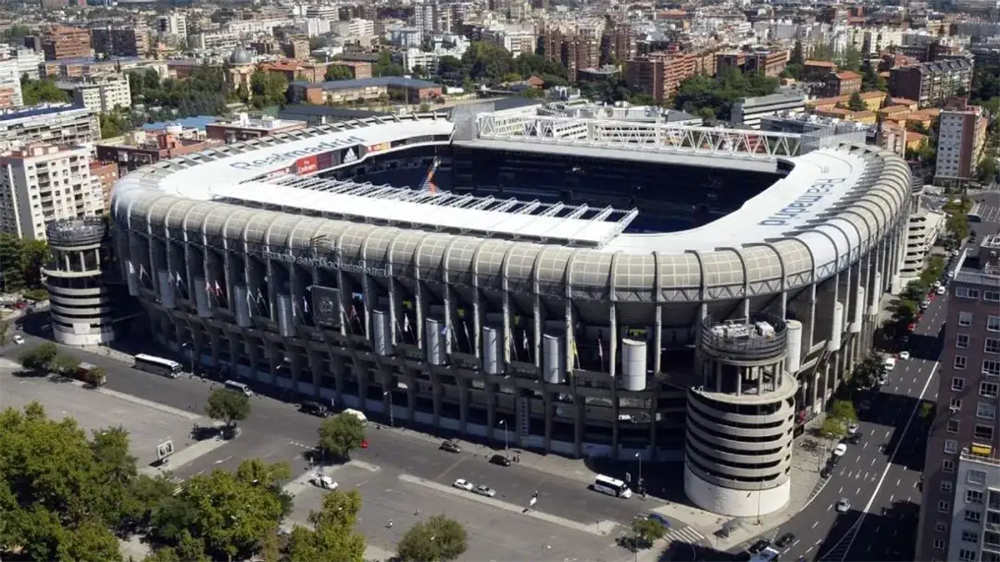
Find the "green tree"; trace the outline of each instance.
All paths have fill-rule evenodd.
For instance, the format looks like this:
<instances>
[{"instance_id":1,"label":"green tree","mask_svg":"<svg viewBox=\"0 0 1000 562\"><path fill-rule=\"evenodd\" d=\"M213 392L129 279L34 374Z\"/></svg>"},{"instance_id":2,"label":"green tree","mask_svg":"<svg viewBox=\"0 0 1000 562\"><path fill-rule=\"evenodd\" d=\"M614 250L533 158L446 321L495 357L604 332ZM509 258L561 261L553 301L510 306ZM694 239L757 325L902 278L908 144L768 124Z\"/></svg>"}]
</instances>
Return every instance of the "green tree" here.
<instances>
[{"instance_id":1,"label":"green tree","mask_svg":"<svg viewBox=\"0 0 1000 562\"><path fill-rule=\"evenodd\" d=\"M344 80L353 79L353 73L349 67L342 65L332 64L327 67L324 77L326 81Z\"/></svg>"},{"instance_id":2,"label":"green tree","mask_svg":"<svg viewBox=\"0 0 1000 562\"><path fill-rule=\"evenodd\" d=\"M377 76L402 76L404 72L403 67L397 63L393 62L391 54L389 50L384 50L379 53L379 56L376 62L373 66L373 73Z\"/></svg>"},{"instance_id":3,"label":"green tree","mask_svg":"<svg viewBox=\"0 0 1000 562\"><path fill-rule=\"evenodd\" d=\"M856 411L853 404L850 400L834 400L830 407L830 415L845 421L847 423L855 423L858 419Z\"/></svg>"},{"instance_id":4,"label":"green tree","mask_svg":"<svg viewBox=\"0 0 1000 562\"><path fill-rule=\"evenodd\" d=\"M802 43L801 40L796 40L793 48L790 54L788 63L798 65L801 67L805 61Z\"/></svg>"},{"instance_id":5,"label":"green tree","mask_svg":"<svg viewBox=\"0 0 1000 562\"><path fill-rule=\"evenodd\" d=\"M35 105L48 102L57 103L65 103L70 101L70 97L62 90L57 87L55 81L51 79L45 78L38 80L32 80L25 75L21 80L22 94L22 98L25 105Z\"/></svg>"},{"instance_id":6,"label":"green tree","mask_svg":"<svg viewBox=\"0 0 1000 562\"><path fill-rule=\"evenodd\" d=\"M25 287L25 281L22 268L18 266L22 263L22 250L24 241L17 237L9 234L0 234L0 290L7 292L19 291Z\"/></svg>"},{"instance_id":7,"label":"green tree","mask_svg":"<svg viewBox=\"0 0 1000 562\"><path fill-rule=\"evenodd\" d=\"M887 84L885 79L879 75L875 68L871 63L871 61L866 59L862 65L861 69L862 79L862 91L887 91Z\"/></svg>"},{"instance_id":8,"label":"green tree","mask_svg":"<svg viewBox=\"0 0 1000 562\"><path fill-rule=\"evenodd\" d=\"M957 240L965 240L969 234L968 216L963 212L949 214L946 220L946 231Z\"/></svg>"},{"instance_id":9,"label":"green tree","mask_svg":"<svg viewBox=\"0 0 1000 562\"><path fill-rule=\"evenodd\" d=\"M133 129L131 123L127 116L117 110L111 112L103 112L99 114L100 127L101 131L101 138L104 139L118 137Z\"/></svg>"},{"instance_id":10,"label":"green tree","mask_svg":"<svg viewBox=\"0 0 1000 562\"><path fill-rule=\"evenodd\" d=\"M979 162L978 173L978 178L981 183L987 184L997 179L998 173L998 169L996 157L992 154L988 154Z\"/></svg>"},{"instance_id":11,"label":"green tree","mask_svg":"<svg viewBox=\"0 0 1000 562\"><path fill-rule=\"evenodd\" d=\"M318 429L319 438L318 447L324 454L337 458L347 458L351 450L359 447L364 437L364 427L361 421L355 416L348 413L341 413L333 417L327 418L323 421Z\"/></svg>"},{"instance_id":12,"label":"green tree","mask_svg":"<svg viewBox=\"0 0 1000 562\"><path fill-rule=\"evenodd\" d=\"M3 31L0 35L0 39L9 44L21 44L24 38L32 33L31 29L27 26L19 24L14 24Z\"/></svg>"},{"instance_id":13,"label":"green tree","mask_svg":"<svg viewBox=\"0 0 1000 562\"><path fill-rule=\"evenodd\" d=\"M632 520L631 529L637 543L646 548L650 547L658 540L662 538L666 533L666 528L658 521L642 517L638 517Z\"/></svg>"},{"instance_id":14,"label":"green tree","mask_svg":"<svg viewBox=\"0 0 1000 562\"><path fill-rule=\"evenodd\" d=\"M25 369L38 372L45 372L51 369L53 362L58 354L58 349L54 343L46 342L39 345L21 354L19 358L19 361Z\"/></svg>"},{"instance_id":15,"label":"green tree","mask_svg":"<svg viewBox=\"0 0 1000 562\"><path fill-rule=\"evenodd\" d=\"M843 420L829 415L824 421L820 431L826 437L830 439L838 440L842 438L846 435L846 426Z\"/></svg>"},{"instance_id":16,"label":"green tree","mask_svg":"<svg viewBox=\"0 0 1000 562\"><path fill-rule=\"evenodd\" d=\"M256 71L251 76L250 84L251 102L258 109L268 106L275 105L284 105L286 99L285 95L288 88L288 83L283 74L263 71Z\"/></svg>"},{"instance_id":17,"label":"green tree","mask_svg":"<svg viewBox=\"0 0 1000 562\"><path fill-rule=\"evenodd\" d=\"M851 383L858 388L871 388L876 384L879 377L883 371L882 363L877 357L869 356L857 364L852 372L851 379Z\"/></svg>"},{"instance_id":18,"label":"green tree","mask_svg":"<svg viewBox=\"0 0 1000 562\"><path fill-rule=\"evenodd\" d=\"M858 92L851 93L848 103L848 109L852 111L867 111L867 106L862 99Z\"/></svg>"},{"instance_id":19,"label":"green tree","mask_svg":"<svg viewBox=\"0 0 1000 562\"><path fill-rule=\"evenodd\" d=\"M397 546L397 553L400 559L405 562L436 562L454 560L467 550L467 534L461 524L442 515L434 515L425 522L420 522L415 525L406 533Z\"/></svg>"},{"instance_id":20,"label":"green tree","mask_svg":"<svg viewBox=\"0 0 1000 562\"><path fill-rule=\"evenodd\" d=\"M514 72L513 60L509 52L504 48L491 43L473 41L461 58L464 74L473 80L485 82L489 84L499 84L505 75Z\"/></svg>"},{"instance_id":21,"label":"green tree","mask_svg":"<svg viewBox=\"0 0 1000 562\"><path fill-rule=\"evenodd\" d=\"M852 45L849 45L846 49L838 64L840 69L854 71L856 72L861 70L862 56L860 51Z\"/></svg>"},{"instance_id":22,"label":"green tree","mask_svg":"<svg viewBox=\"0 0 1000 562\"><path fill-rule=\"evenodd\" d=\"M245 394L223 388L215 390L209 397L205 409L206 413L213 419L222 420L226 423L227 428L231 428L235 427L236 422L246 419L250 411L250 404L249 399Z\"/></svg>"},{"instance_id":23,"label":"green tree","mask_svg":"<svg viewBox=\"0 0 1000 562\"><path fill-rule=\"evenodd\" d=\"M36 288L43 286L41 270L44 265L52 259L52 256L48 245L45 240L33 240L23 240L21 244L19 261L22 275L26 286Z\"/></svg>"},{"instance_id":24,"label":"green tree","mask_svg":"<svg viewBox=\"0 0 1000 562\"><path fill-rule=\"evenodd\" d=\"M75 373L79 367L81 361L75 357L61 353L56 355L50 363L50 368L51 370L64 376L69 376Z\"/></svg>"},{"instance_id":25,"label":"green tree","mask_svg":"<svg viewBox=\"0 0 1000 562\"><path fill-rule=\"evenodd\" d=\"M442 76L446 76L461 75L463 68L462 61L455 57L450 55L441 56L438 62L438 74Z\"/></svg>"},{"instance_id":26,"label":"green tree","mask_svg":"<svg viewBox=\"0 0 1000 562\"><path fill-rule=\"evenodd\" d=\"M310 513L309 520L314 528L295 527L290 536L285 551L288 559L300 562L325 562L331 560L350 562L359 562L364 559L365 537L355 531L356 521L361 509L361 495L355 490L345 492L334 490L324 495L321 511Z\"/></svg>"}]
</instances>

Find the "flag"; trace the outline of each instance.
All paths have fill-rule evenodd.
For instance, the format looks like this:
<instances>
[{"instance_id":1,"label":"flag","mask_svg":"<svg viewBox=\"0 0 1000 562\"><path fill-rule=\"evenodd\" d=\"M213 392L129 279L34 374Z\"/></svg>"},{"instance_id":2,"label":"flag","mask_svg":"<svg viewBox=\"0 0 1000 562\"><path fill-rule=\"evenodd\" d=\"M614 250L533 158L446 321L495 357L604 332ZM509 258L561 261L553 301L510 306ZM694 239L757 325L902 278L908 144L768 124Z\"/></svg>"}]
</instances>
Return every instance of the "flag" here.
<instances>
[{"instance_id":1,"label":"flag","mask_svg":"<svg viewBox=\"0 0 1000 562\"><path fill-rule=\"evenodd\" d=\"M140 263L140 267L139 274L140 278L146 275L146 270L145 272L144 264Z\"/></svg>"},{"instance_id":2,"label":"flag","mask_svg":"<svg viewBox=\"0 0 1000 562\"><path fill-rule=\"evenodd\" d=\"M471 339L469 335L468 326L467 321L463 320L462 324L463 328L464 335L467 342L471 344Z\"/></svg>"},{"instance_id":3,"label":"flag","mask_svg":"<svg viewBox=\"0 0 1000 562\"><path fill-rule=\"evenodd\" d=\"M309 312L308 302L308 298L307 296L303 296L303 309L304 313L308 314Z\"/></svg>"},{"instance_id":4,"label":"flag","mask_svg":"<svg viewBox=\"0 0 1000 562\"><path fill-rule=\"evenodd\" d=\"M248 289L246 292L247 307L249 316L252 317L254 307L250 305L253 303L253 299L250 291Z\"/></svg>"},{"instance_id":5,"label":"flag","mask_svg":"<svg viewBox=\"0 0 1000 562\"><path fill-rule=\"evenodd\" d=\"M580 368L580 363L578 351L575 339L575 337L572 341L572 351L574 359L575 368L578 369Z\"/></svg>"},{"instance_id":6,"label":"flag","mask_svg":"<svg viewBox=\"0 0 1000 562\"><path fill-rule=\"evenodd\" d=\"M136 272L133 264L130 259L127 262L128 273L133 276Z\"/></svg>"},{"instance_id":7,"label":"flag","mask_svg":"<svg viewBox=\"0 0 1000 562\"><path fill-rule=\"evenodd\" d=\"M210 295L213 294L212 286L210 281L206 279L205 284L205 289L206 293Z\"/></svg>"},{"instance_id":8,"label":"flag","mask_svg":"<svg viewBox=\"0 0 1000 562\"><path fill-rule=\"evenodd\" d=\"M602 371L604 367L603 342L601 333L599 332L597 337L598 355L600 360L601 366Z\"/></svg>"},{"instance_id":9,"label":"flag","mask_svg":"<svg viewBox=\"0 0 1000 562\"><path fill-rule=\"evenodd\" d=\"M530 351L529 350L529 340L528 335L526 330L522 330L523 337L522 340L522 345L526 352ZM527 353L528 357L530 358L530 353Z\"/></svg>"},{"instance_id":10,"label":"flag","mask_svg":"<svg viewBox=\"0 0 1000 562\"><path fill-rule=\"evenodd\" d=\"M260 287L258 287L257 296L257 303L259 304L264 300L264 296Z\"/></svg>"},{"instance_id":11,"label":"flag","mask_svg":"<svg viewBox=\"0 0 1000 562\"><path fill-rule=\"evenodd\" d=\"M179 272L175 272L176 276L176 284L179 285L183 284L183 281Z\"/></svg>"},{"instance_id":12,"label":"flag","mask_svg":"<svg viewBox=\"0 0 1000 562\"><path fill-rule=\"evenodd\" d=\"M405 333L410 333L410 324L408 315L405 313L403 314L404 318L403 329Z\"/></svg>"},{"instance_id":13,"label":"flag","mask_svg":"<svg viewBox=\"0 0 1000 562\"><path fill-rule=\"evenodd\" d=\"M222 289L217 279L214 283L214 285L216 296L222 296Z\"/></svg>"}]
</instances>

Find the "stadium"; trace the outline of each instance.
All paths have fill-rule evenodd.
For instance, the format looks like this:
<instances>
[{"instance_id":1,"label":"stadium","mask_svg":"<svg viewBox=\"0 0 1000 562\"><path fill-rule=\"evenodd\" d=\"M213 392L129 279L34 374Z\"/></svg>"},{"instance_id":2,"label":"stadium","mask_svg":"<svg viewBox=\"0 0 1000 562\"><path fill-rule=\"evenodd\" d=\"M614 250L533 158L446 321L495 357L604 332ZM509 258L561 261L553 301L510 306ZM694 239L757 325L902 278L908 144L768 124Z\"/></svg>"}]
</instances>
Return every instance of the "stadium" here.
<instances>
[{"instance_id":1,"label":"stadium","mask_svg":"<svg viewBox=\"0 0 1000 562\"><path fill-rule=\"evenodd\" d=\"M834 387L871 346L880 297L891 289L901 263L911 196L909 169L899 157L871 146L836 145L801 154L797 135L548 116L529 110L490 111L469 107L454 112L349 121L232 144L148 166L118 180L113 199L113 243L131 294L143 304L154 340L210 369L275 392L320 399L400 421L564 455L685 461L685 492L695 504L714 512L740 516L776 511L789 500L792 436L801 424L822 410Z\"/></svg>"}]
</instances>

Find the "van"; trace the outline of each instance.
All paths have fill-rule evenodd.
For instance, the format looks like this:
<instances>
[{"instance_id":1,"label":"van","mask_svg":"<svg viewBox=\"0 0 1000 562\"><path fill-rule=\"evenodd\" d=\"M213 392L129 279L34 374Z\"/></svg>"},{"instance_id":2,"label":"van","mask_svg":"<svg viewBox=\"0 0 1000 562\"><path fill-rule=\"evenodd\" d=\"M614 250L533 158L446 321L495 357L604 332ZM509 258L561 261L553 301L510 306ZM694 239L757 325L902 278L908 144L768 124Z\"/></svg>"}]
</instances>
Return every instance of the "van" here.
<instances>
[{"instance_id":1,"label":"van","mask_svg":"<svg viewBox=\"0 0 1000 562\"><path fill-rule=\"evenodd\" d=\"M227 380L223 383L226 389L241 393L248 397L254 396L251 390L248 385L235 381L231 380Z\"/></svg>"},{"instance_id":2,"label":"van","mask_svg":"<svg viewBox=\"0 0 1000 562\"><path fill-rule=\"evenodd\" d=\"M363 425L367 423L367 418L364 413L358 410L347 408L342 413L346 414L351 415L357 418Z\"/></svg>"}]
</instances>

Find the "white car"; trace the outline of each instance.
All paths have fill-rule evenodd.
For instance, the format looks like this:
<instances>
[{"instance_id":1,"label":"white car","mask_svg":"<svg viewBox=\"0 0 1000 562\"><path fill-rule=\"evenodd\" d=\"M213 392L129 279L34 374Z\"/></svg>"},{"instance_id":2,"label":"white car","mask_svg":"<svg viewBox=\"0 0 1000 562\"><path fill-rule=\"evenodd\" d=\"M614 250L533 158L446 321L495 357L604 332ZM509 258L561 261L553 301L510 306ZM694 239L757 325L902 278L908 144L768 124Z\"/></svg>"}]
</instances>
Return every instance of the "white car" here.
<instances>
[{"instance_id":1,"label":"white car","mask_svg":"<svg viewBox=\"0 0 1000 562\"><path fill-rule=\"evenodd\" d=\"M938 287L935 291L937 295L945 295L947 291L946 287L942 285Z\"/></svg>"},{"instance_id":2,"label":"white car","mask_svg":"<svg viewBox=\"0 0 1000 562\"><path fill-rule=\"evenodd\" d=\"M909 352L904 350L904 351L899 352L898 357L901 360L909 360L910 358L910 354Z\"/></svg>"},{"instance_id":3,"label":"white car","mask_svg":"<svg viewBox=\"0 0 1000 562\"><path fill-rule=\"evenodd\" d=\"M329 476L316 473L310 479L310 483L318 487L331 490L335 490L340 485Z\"/></svg>"},{"instance_id":4,"label":"white car","mask_svg":"<svg viewBox=\"0 0 1000 562\"><path fill-rule=\"evenodd\" d=\"M454 481L453 485L454 487L468 491L473 491L474 487L473 483L461 478Z\"/></svg>"},{"instance_id":5,"label":"white car","mask_svg":"<svg viewBox=\"0 0 1000 562\"><path fill-rule=\"evenodd\" d=\"M477 494L489 497L493 497L496 495L496 491L488 486L482 485L477 485L473 491Z\"/></svg>"},{"instance_id":6,"label":"white car","mask_svg":"<svg viewBox=\"0 0 1000 562\"><path fill-rule=\"evenodd\" d=\"M851 509L851 505L850 501L846 498L842 498L837 502L835 507L837 512L841 513L845 513Z\"/></svg>"},{"instance_id":7,"label":"white car","mask_svg":"<svg viewBox=\"0 0 1000 562\"><path fill-rule=\"evenodd\" d=\"M20 335L19 334L15 334L12 339L12 340L15 344L20 345L24 343L24 338Z\"/></svg>"},{"instance_id":8,"label":"white car","mask_svg":"<svg viewBox=\"0 0 1000 562\"><path fill-rule=\"evenodd\" d=\"M852 423L848 426L847 430L849 435L854 435L858 433L859 429L859 425L856 423Z\"/></svg>"},{"instance_id":9,"label":"white car","mask_svg":"<svg viewBox=\"0 0 1000 562\"><path fill-rule=\"evenodd\" d=\"M895 367L896 363L896 359L893 357L886 357L883 362L883 367L885 371L891 371Z\"/></svg>"},{"instance_id":10,"label":"white car","mask_svg":"<svg viewBox=\"0 0 1000 562\"><path fill-rule=\"evenodd\" d=\"M843 456L847 450L847 444L841 443L834 448L833 453L834 456L839 457Z\"/></svg>"}]
</instances>

